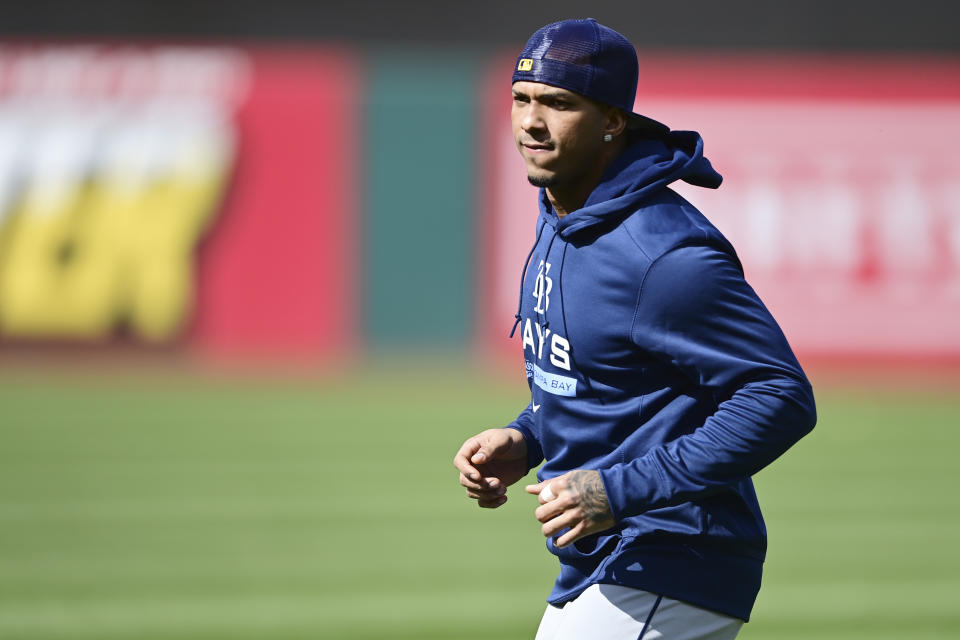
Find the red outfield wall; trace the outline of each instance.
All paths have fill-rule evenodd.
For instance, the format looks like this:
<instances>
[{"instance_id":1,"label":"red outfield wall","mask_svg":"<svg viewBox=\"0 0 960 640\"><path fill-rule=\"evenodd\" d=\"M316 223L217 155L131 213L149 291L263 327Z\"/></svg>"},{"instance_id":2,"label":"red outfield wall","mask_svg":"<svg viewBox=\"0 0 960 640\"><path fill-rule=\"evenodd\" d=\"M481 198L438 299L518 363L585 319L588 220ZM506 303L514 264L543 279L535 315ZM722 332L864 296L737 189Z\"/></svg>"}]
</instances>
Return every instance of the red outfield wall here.
<instances>
[{"instance_id":1,"label":"red outfield wall","mask_svg":"<svg viewBox=\"0 0 960 640\"><path fill-rule=\"evenodd\" d=\"M349 349L356 340L357 198L358 65L346 53L318 48L110 45L0 46L0 339L7 341L101 342L111 340L124 330L137 340L165 344L177 339L205 354L314 356Z\"/></svg>"},{"instance_id":2,"label":"red outfield wall","mask_svg":"<svg viewBox=\"0 0 960 640\"><path fill-rule=\"evenodd\" d=\"M0 342L106 341L125 331L141 339L165 344L178 339L194 350L207 354L319 356L350 350L359 342L359 270L365 257L358 235L361 163L363 68L348 52L311 47L91 45L31 45L0 46ZM736 244L751 282L771 308L801 355L960 357L960 60L688 56L644 54L637 109L673 126L703 132L707 154L727 180L718 192L679 186ZM520 270L532 240L537 206L509 132L509 76L514 60L507 56L477 80L484 98L479 149L464 145L462 154L480 154L476 315L481 347L517 358L520 351L506 339L516 307ZM422 229L424 246L444 241Z\"/></svg>"},{"instance_id":3,"label":"red outfield wall","mask_svg":"<svg viewBox=\"0 0 960 640\"><path fill-rule=\"evenodd\" d=\"M354 347L359 260L357 194L359 82L357 65L346 55L309 49L301 51L251 50L251 80L248 98L235 115L242 142L233 180L234 187L227 198L219 225L203 248L199 265L199 306L189 339L204 350L228 353L261 353L288 355L311 355L346 351Z\"/></svg>"},{"instance_id":4,"label":"red outfield wall","mask_svg":"<svg viewBox=\"0 0 960 640\"><path fill-rule=\"evenodd\" d=\"M833 57L768 57L643 55L636 109L677 129L694 129L704 136L706 154L726 179L716 192L682 185L676 189L696 204L733 242L744 264L747 277L780 322L796 351L803 357L919 357L927 359L960 358L960 62L929 59L853 59ZM522 163L512 143L509 125L509 71L514 60L506 58L490 73L487 87L485 168L489 185L482 203L480 286L483 314L481 342L492 349L519 356L519 349L505 338L515 313L520 269L534 237L536 191L527 184Z\"/></svg>"}]
</instances>

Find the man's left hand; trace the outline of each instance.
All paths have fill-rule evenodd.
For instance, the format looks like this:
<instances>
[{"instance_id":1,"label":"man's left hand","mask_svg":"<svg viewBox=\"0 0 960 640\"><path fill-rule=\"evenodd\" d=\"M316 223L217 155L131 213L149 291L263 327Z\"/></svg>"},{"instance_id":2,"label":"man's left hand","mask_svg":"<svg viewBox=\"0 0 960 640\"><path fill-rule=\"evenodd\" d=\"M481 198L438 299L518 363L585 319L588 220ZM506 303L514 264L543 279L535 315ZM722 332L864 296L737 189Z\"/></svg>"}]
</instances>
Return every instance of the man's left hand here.
<instances>
[{"instance_id":1,"label":"man's left hand","mask_svg":"<svg viewBox=\"0 0 960 640\"><path fill-rule=\"evenodd\" d=\"M554 536L564 529L570 529L554 541L554 545L559 548L565 547L580 538L612 527L615 523L599 472L591 470L575 470L558 477L525 487L526 492L537 495L541 506L536 509L535 516L543 525L542 530L544 537ZM544 491L549 484L550 491Z\"/></svg>"}]
</instances>

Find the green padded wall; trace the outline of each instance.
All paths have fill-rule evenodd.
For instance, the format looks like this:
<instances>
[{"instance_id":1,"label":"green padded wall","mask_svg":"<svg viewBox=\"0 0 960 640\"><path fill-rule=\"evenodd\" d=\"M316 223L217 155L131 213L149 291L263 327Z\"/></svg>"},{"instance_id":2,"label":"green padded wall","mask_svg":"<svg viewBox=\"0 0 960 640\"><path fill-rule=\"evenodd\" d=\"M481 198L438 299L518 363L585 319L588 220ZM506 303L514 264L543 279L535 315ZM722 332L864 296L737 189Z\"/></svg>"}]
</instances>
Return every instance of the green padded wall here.
<instances>
[{"instance_id":1,"label":"green padded wall","mask_svg":"<svg viewBox=\"0 0 960 640\"><path fill-rule=\"evenodd\" d=\"M472 334L472 324L475 203L475 174L478 65L469 57L382 54L369 59L362 174L364 258L363 290L365 333L371 347L452 346L466 343Z\"/></svg>"}]
</instances>

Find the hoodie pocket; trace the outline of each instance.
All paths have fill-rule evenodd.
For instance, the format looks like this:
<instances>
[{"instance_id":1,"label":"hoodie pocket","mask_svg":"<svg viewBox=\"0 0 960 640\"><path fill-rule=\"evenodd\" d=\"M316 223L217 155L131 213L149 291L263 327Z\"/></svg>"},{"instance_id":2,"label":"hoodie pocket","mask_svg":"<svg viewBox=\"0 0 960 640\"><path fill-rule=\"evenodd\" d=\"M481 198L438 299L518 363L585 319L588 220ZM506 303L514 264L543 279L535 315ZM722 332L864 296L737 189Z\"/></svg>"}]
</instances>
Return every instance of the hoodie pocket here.
<instances>
[{"instance_id":1,"label":"hoodie pocket","mask_svg":"<svg viewBox=\"0 0 960 640\"><path fill-rule=\"evenodd\" d=\"M622 536L618 533L598 533L578 540L564 548L557 548L554 543L553 538L547 540L548 549L564 564L572 565L582 572L588 574L606 558L612 555L622 542Z\"/></svg>"}]
</instances>

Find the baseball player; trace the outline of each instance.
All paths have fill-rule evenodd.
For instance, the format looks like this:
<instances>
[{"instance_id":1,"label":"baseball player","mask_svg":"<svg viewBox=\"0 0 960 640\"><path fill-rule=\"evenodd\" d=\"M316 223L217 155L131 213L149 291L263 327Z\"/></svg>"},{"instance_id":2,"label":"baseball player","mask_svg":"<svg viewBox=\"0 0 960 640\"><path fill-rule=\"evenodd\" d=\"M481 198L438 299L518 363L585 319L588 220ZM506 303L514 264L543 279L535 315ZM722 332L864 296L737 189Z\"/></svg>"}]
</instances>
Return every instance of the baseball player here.
<instances>
[{"instance_id":1,"label":"baseball player","mask_svg":"<svg viewBox=\"0 0 960 640\"><path fill-rule=\"evenodd\" d=\"M670 638L733 639L749 616L760 586L767 537L751 477L812 429L817 419L811 387L774 319L745 280L734 248L698 210L668 187L676 181L717 189L722 179L703 155L703 141L696 132L674 130L633 112L639 65L633 45L617 32L590 19L557 22L535 31L515 63L512 79L512 128L530 182L540 188L536 240L524 268L515 330L522 345L532 400L508 427L486 430L468 439L453 459L468 496L486 508L497 508L507 500L506 489L539 464L538 482L525 488L539 498L535 516L560 567L536 640Z\"/></svg>"}]
</instances>

